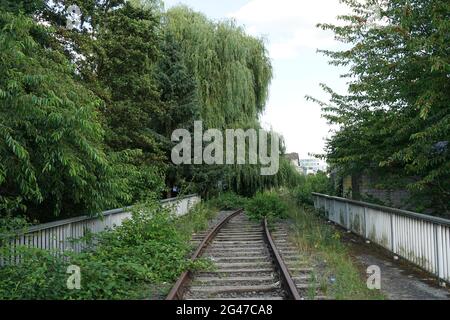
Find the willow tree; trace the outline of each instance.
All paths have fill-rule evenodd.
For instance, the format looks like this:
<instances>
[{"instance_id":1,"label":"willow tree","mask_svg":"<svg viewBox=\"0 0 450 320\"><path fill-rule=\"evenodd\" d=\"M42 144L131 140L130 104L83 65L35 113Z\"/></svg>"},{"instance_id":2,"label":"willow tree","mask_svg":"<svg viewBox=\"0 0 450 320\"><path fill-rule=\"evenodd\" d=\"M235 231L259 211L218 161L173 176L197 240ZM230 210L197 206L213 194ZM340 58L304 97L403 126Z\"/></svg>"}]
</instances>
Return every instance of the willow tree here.
<instances>
[{"instance_id":1,"label":"willow tree","mask_svg":"<svg viewBox=\"0 0 450 320\"><path fill-rule=\"evenodd\" d=\"M263 40L247 35L242 27L237 26L234 21L230 20L219 22L210 21L207 17L182 6L171 9L167 12L164 27L180 45L184 60L189 72L193 75L196 85L196 92L200 107L200 116L205 128L213 128L224 129L232 128L251 129L260 129L259 116L265 109L272 75L271 63ZM270 176L261 176L261 165L196 166L191 166L183 170L183 179L188 182L195 182L195 190L207 194L213 194L222 188L231 189L241 194L252 195L260 190L292 183L297 173L282 158L280 171L276 175Z\"/></svg>"},{"instance_id":2,"label":"willow tree","mask_svg":"<svg viewBox=\"0 0 450 320\"><path fill-rule=\"evenodd\" d=\"M408 188L414 194L410 201L421 200L416 209L432 208L437 213L449 212L450 198L450 154L449 150L450 132L450 83L449 79L450 69L449 25L450 2L442 0L393 0L385 1L367 0L363 1L343 0L352 10L351 14L340 17L344 25L321 24L321 28L334 31L337 39L351 45L349 49L340 51L322 51L336 65L349 66L349 72L345 75L349 80L348 95L340 95L324 85L331 98L330 103L321 103L326 118L332 123L341 126L335 136L327 143L327 159L344 174L365 172L380 177L380 185L385 188L396 187Z\"/></svg>"},{"instance_id":3,"label":"willow tree","mask_svg":"<svg viewBox=\"0 0 450 320\"><path fill-rule=\"evenodd\" d=\"M272 76L271 64L263 41L245 34L244 30L233 22L229 20L217 23L209 20L203 15L184 7L175 7L168 11L166 17L166 27L180 44L187 66L194 76L197 85L202 117L207 127L222 128L237 126L258 126L258 115L264 110L268 94L269 86Z\"/></svg>"}]
</instances>

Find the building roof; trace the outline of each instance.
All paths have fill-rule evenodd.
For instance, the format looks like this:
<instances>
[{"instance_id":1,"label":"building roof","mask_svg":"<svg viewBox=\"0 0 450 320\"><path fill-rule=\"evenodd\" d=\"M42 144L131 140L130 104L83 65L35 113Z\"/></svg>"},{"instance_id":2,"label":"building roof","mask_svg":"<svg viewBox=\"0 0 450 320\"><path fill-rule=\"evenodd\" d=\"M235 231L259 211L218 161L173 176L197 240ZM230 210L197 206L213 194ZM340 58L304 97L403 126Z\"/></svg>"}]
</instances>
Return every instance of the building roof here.
<instances>
[{"instance_id":1,"label":"building roof","mask_svg":"<svg viewBox=\"0 0 450 320\"><path fill-rule=\"evenodd\" d=\"M297 153L291 153L289 154L285 154L285 157L290 160L296 160L298 163L299 159L299 154Z\"/></svg>"}]
</instances>

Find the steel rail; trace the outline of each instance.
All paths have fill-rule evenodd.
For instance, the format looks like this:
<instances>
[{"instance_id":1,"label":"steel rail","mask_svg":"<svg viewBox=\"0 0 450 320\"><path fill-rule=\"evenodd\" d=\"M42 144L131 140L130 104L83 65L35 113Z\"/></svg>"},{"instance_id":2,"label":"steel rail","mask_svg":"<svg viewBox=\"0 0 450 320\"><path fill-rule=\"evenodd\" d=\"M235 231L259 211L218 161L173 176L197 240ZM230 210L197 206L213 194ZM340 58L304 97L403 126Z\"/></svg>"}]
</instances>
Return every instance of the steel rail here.
<instances>
[{"instance_id":1,"label":"steel rail","mask_svg":"<svg viewBox=\"0 0 450 320\"><path fill-rule=\"evenodd\" d=\"M269 230L268 225L267 218L265 218L263 222L264 228L264 233L267 241L269 245L269 249L272 254L274 258L274 261L278 268L280 273L281 282L288 296L292 300L302 300L299 294L296 286L289 272L287 267L280 254L273 240Z\"/></svg>"},{"instance_id":2,"label":"steel rail","mask_svg":"<svg viewBox=\"0 0 450 320\"><path fill-rule=\"evenodd\" d=\"M240 209L226 217L219 223L208 233L192 256L190 260L197 260L201 255L207 246L223 226L230 220L243 212L243 209ZM191 276L191 271L184 271L173 287L166 298L166 300L181 300L183 296L183 290L186 283L190 280Z\"/></svg>"}]
</instances>

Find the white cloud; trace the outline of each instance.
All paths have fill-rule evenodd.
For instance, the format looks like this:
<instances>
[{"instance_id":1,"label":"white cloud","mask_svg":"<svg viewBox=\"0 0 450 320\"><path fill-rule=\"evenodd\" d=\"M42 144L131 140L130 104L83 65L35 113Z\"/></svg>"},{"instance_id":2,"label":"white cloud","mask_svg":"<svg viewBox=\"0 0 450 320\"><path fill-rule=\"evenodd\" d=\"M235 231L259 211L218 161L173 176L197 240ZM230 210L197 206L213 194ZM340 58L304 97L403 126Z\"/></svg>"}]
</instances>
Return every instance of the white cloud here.
<instances>
[{"instance_id":1,"label":"white cloud","mask_svg":"<svg viewBox=\"0 0 450 320\"><path fill-rule=\"evenodd\" d=\"M300 19L304 22L316 23L319 21L324 21L332 19L341 13L343 7L338 0L259 0L253 0L242 7L236 12L231 14L230 16L247 23L261 23L276 22L295 19Z\"/></svg>"},{"instance_id":2,"label":"white cloud","mask_svg":"<svg viewBox=\"0 0 450 320\"><path fill-rule=\"evenodd\" d=\"M336 46L337 44L332 35L321 30L310 28L302 27L297 29L291 37L286 40L278 41L271 44L269 49L272 59L287 59L296 58L300 53L301 55L302 48L313 49L330 49Z\"/></svg>"},{"instance_id":3,"label":"white cloud","mask_svg":"<svg viewBox=\"0 0 450 320\"><path fill-rule=\"evenodd\" d=\"M272 0L252 0L237 11L228 16L234 18L239 22L246 25L247 32L252 35L262 34L266 35L269 40L269 50L270 54L273 59L290 59L298 57L302 53L302 49L331 49L339 45L334 39L332 33L321 30L316 27L317 23L324 22L336 22L336 17L347 12L348 9L337 0L280 0L276 1Z\"/></svg>"},{"instance_id":4,"label":"white cloud","mask_svg":"<svg viewBox=\"0 0 450 320\"><path fill-rule=\"evenodd\" d=\"M329 128L325 119L321 118L320 109L316 105L307 103L284 105L280 108L269 107L261 119L264 128L271 128L277 132L281 133L285 139L288 152L298 152L302 158L309 158L309 153L316 154L323 153L324 143L324 138L329 136Z\"/></svg>"}]
</instances>

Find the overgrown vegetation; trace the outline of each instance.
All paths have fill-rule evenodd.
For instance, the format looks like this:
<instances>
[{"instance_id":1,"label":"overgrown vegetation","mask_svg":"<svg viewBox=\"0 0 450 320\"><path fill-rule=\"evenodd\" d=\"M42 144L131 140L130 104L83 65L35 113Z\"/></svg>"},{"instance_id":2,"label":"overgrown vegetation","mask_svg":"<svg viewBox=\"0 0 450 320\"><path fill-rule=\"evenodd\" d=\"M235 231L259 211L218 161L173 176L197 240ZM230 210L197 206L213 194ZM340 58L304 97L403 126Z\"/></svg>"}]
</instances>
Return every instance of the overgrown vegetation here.
<instances>
[{"instance_id":1,"label":"overgrown vegetation","mask_svg":"<svg viewBox=\"0 0 450 320\"><path fill-rule=\"evenodd\" d=\"M330 225L324 223L324 221L313 208L307 205L302 205L296 195L289 194L283 197L288 207L288 215L293 224L293 229L292 238L295 243L301 252L307 255L311 261L319 266L316 271L312 280L316 287L320 288L324 295L341 300L347 300L384 299L383 295L378 291L372 291L367 288L366 282L355 264L352 260L346 245L341 242L341 234Z\"/></svg>"},{"instance_id":2,"label":"overgrown vegetation","mask_svg":"<svg viewBox=\"0 0 450 320\"><path fill-rule=\"evenodd\" d=\"M193 209L187 216L178 219L173 216L156 201L152 201L134 208L132 218L113 230L89 236L88 247L81 253L67 253L58 255L54 252L44 250L22 247L11 253L6 246L0 248L0 255L14 254L22 258L18 265L10 265L0 268L0 299L143 299L155 298L154 294L165 295L169 287L183 271L209 267L209 262L202 260L193 262L188 259L192 249L189 244L190 234L205 228L209 219L213 217L215 211L202 204ZM66 284L68 276L66 272L69 265L79 266L81 271L81 290L68 290Z\"/></svg>"},{"instance_id":3,"label":"overgrown vegetation","mask_svg":"<svg viewBox=\"0 0 450 320\"><path fill-rule=\"evenodd\" d=\"M194 233L207 229L209 226L209 222L218 214L219 209L214 202L208 201L197 205L194 209L191 210L190 214L181 217L177 219L177 229L185 235L187 240L190 240L190 236Z\"/></svg>"},{"instance_id":4,"label":"overgrown vegetation","mask_svg":"<svg viewBox=\"0 0 450 320\"><path fill-rule=\"evenodd\" d=\"M228 192L221 194L218 196L213 198L208 202L212 205L219 209L224 210L232 210L243 209L246 205L248 201L248 199L232 192Z\"/></svg>"},{"instance_id":5,"label":"overgrown vegetation","mask_svg":"<svg viewBox=\"0 0 450 320\"><path fill-rule=\"evenodd\" d=\"M325 174L316 176L308 176L303 178L304 184L293 190L282 189L282 190L260 193L247 201L246 214L252 219L258 221L267 216L270 223L280 219L287 219L291 225L290 237L301 253L311 264L316 266L310 281L314 288L319 288L322 294L328 297L341 300L368 299L381 299L385 297L378 291L372 291L367 288L366 281L357 266L352 259L349 251L346 246L341 240L341 233L325 222L311 205L311 196L306 192L323 192L328 190L328 179ZM316 294L315 289L308 293L309 298L313 299Z\"/></svg>"},{"instance_id":6,"label":"overgrown vegetation","mask_svg":"<svg viewBox=\"0 0 450 320\"><path fill-rule=\"evenodd\" d=\"M265 106L272 74L272 69L263 40L248 35L232 21L214 22L186 7L175 7L166 12L158 0L124 0L112 1L90 0L45 0L39 1L5 0L0 2L0 66L3 71L0 79L0 215L23 215L40 222L82 214L95 214L103 210L142 202L148 198L167 196L174 185L186 192L197 192L207 198L228 189L247 196L266 188L292 183L293 170L283 159L279 175L262 178L258 166L173 166L169 156L173 145L171 134L174 129L192 129L194 120L202 120L207 128L260 128L258 119ZM80 25L72 29L67 29L68 7L77 4L82 12Z\"/></svg>"},{"instance_id":7,"label":"overgrown vegetation","mask_svg":"<svg viewBox=\"0 0 450 320\"><path fill-rule=\"evenodd\" d=\"M347 66L349 71L343 76L349 79L348 94L344 95L334 92L329 86L321 85L332 96L329 102L316 101L323 107L324 117L339 128L334 136L328 141L325 158L340 176L364 174L378 178L377 187L389 190L406 189L412 193L408 203L414 204L416 211L432 211L436 214L448 213L450 209L450 107L450 83L449 79L450 61L449 37L450 33L450 3L446 0L391 0L387 1L369 0L360 1L341 0L353 10L350 14L340 17L342 25L321 24L320 28L334 32L336 38L351 47L337 51L321 51L329 58L332 65Z\"/></svg>"},{"instance_id":8,"label":"overgrown vegetation","mask_svg":"<svg viewBox=\"0 0 450 320\"><path fill-rule=\"evenodd\" d=\"M247 202L247 204L245 207L246 213L251 219L257 221L261 221L264 217L271 221L275 219L282 219L287 217L287 207L285 203L277 192L273 191L268 191L264 192L261 192L257 194Z\"/></svg>"},{"instance_id":9,"label":"overgrown vegetation","mask_svg":"<svg viewBox=\"0 0 450 320\"><path fill-rule=\"evenodd\" d=\"M6 245L1 247L3 256L20 255L21 264L0 268L0 299L127 299L148 297L153 288L172 281L184 270L206 264L201 261L192 265L187 258L190 249L187 243L191 234L205 228L214 211L210 206L200 205L188 216L175 219L154 200L168 195L175 185L182 193L197 192L206 198L228 191L247 196L269 188L296 184L298 175L287 159L281 159L279 173L273 176L260 176L260 166L175 166L169 161L172 147L171 134L174 129L191 129L195 120L202 120L207 128L260 129L259 118L264 109L272 76L272 69L264 41L248 35L232 21L215 22L185 7L177 7L165 12L159 0L39 0L2 0L0 4L0 152L0 246L19 229L31 223L39 223L83 214L94 215L103 210L141 203L146 204L136 208L131 219L118 228L79 240L94 244L81 253L59 253L23 247L12 253ZM82 272L82 290L68 291L65 286L68 264L78 265ZM247 199L229 192L211 204L224 209L246 206ZM77 4L82 14L80 25L73 29L67 29L68 7ZM280 216L269 195L266 214Z\"/></svg>"},{"instance_id":10,"label":"overgrown vegetation","mask_svg":"<svg viewBox=\"0 0 450 320\"><path fill-rule=\"evenodd\" d=\"M295 197L299 204L307 204L311 205L314 204L312 193L320 193L329 195L333 195L334 190L333 189L332 182L326 173L320 172L317 175L300 176L299 180L299 184L293 189L293 193Z\"/></svg>"}]
</instances>

